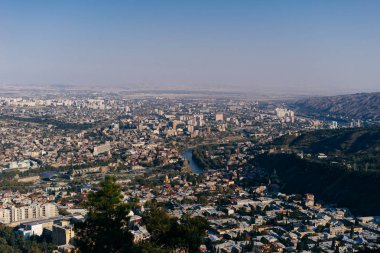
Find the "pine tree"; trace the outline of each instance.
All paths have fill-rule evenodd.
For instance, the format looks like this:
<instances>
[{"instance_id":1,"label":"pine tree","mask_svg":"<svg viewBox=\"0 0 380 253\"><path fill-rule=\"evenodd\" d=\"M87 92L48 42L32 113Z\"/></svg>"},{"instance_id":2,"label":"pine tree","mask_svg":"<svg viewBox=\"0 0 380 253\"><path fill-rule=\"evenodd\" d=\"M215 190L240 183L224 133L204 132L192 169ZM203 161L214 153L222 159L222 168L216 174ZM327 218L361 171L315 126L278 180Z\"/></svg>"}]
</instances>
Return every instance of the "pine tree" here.
<instances>
[{"instance_id":1,"label":"pine tree","mask_svg":"<svg viewBox=\"0 0 380 253\"><path fill-rule=\"evenodd\" d=\"M106 176L104 180L100 184L100 189L96 192L90 192L88 196L88 200L85 204L89 211L85 221L76 225L77 238L77 244L81 252L85 253L90 252L96 253L99 252L131 252L132 242L132 236L128 231L127 226L129 220L127 216L130 210L130 206L126 204L122 203L122 195L120 190L120 186L116 183L116 177Z\"/></svg>"}]
</instances>

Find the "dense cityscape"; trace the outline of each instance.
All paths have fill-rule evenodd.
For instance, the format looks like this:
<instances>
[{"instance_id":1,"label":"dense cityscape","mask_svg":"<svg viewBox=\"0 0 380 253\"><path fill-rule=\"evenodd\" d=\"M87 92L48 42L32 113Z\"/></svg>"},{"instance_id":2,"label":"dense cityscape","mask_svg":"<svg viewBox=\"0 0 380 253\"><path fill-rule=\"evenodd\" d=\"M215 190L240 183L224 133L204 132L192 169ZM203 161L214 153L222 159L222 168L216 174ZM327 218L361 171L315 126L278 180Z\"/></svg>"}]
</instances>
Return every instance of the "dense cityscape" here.
<instances>
[{"instance_id":1,"label":"dense cityscape","mask_svg":"<svg viewBox=\"0 0 380 253\"><path fill-rule=\"evenodd\" d=\"M223 0L68 0L55 1L26 0L0 0L0 253L356 253L380 253L380 51L380 0L335 0L253 0L245 1Z\"/></svg>"},{"instance_id":2,"label":"dense cityscape","mask_svg":"<svg viewBox=\"0 0 380 253\"><path fill-rule=\"evenodd\" d=\"M153 203L163 209L170 216L180 219L185 216L200 217L208 221L207 232L196 247L199 252L351 252L380 249L380 221L378 216L362 216L353 214L348 208L321 201L311 193L284 193L280 191L281 180L274 167L266 171L256 163L256 157L267 154L288 152L270 145L282 136L326 129L353 129L377 123L360 119L338 117L334 120L299 114L288 108L286 103L279 101L260 101L219 96L210 97L180 96L126 96L114 94L88 94L77 97L1 97L1 147L0 151L1 185L0 223L13 228L14 233L30 240L38 236L49 242L51 247L61 252L77 249L76 224L85 221L88 213L85 203L89 193L99 191L99 182L112 175L121 187L122 202L133 204L129 214L128 232L133 236L133 243L140 244L151 238L151 233L144 222L144 215ZM316 160L334 159L324 153L296 154L303 159ZM341 164L349 168L353 165L346 161Z\"/></svg>"}]
</instances>

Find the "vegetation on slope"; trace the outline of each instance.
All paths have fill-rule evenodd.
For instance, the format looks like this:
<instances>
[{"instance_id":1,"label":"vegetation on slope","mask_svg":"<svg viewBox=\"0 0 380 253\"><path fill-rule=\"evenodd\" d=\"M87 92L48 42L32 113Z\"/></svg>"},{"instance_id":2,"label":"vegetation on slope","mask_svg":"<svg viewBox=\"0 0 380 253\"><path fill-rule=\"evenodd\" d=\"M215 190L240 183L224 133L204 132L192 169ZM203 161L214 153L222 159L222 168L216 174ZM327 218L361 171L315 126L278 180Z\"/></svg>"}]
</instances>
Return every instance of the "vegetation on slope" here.
<instances>
[{"instance_id":1,"label":"vegetation on slope","mask_svg":"<svg viewBox=\"0 0 380 253\"><path fill-rule=\"evenodd\" d=\"M285 135L280 138L275 140L273 144L282 148L289 149L295 151L301 151L312 154L323 153L327 154L332 160L340 161L344 160L352 164L357 170L380 170L380 128L350 128L348 129L324 130L320 130L304 133L298 136Z\"/></svg>"},{"instance_id":2,"label":"vegetation on slope","mask_svg":"<svg viewBox=\"0 0 380 253\"><path fill-rule=\"evenodd\" d=\"M324 116L331 115L333 114L351 118L362 119L367 119L380 120L380 92L375 93L362 93L356 94L335 96L325 97L316 97L299 100L294 103L297 111L312 114Z\"/></svg>"},{"instance_id":3,"label":"vegetation on slope","mask_svg":"<svg viewBox=\"0 0 380 253\"><path fill-rule=\"evenodd\" d=\"M380 204L379 200L380 192L380 173L347 170L345 167L300 158L293 154L274 154L270 155L266 154L257 157L256 161L260 167L266 168L270 174L275 168L280 180L280 191L291 194L296 193L302 194L307 193L313 193L320 199L328 203L335 203L343 207L348 207L354 214L361 215L377 215L380 211Z\"/></svg>"}]
</instances>

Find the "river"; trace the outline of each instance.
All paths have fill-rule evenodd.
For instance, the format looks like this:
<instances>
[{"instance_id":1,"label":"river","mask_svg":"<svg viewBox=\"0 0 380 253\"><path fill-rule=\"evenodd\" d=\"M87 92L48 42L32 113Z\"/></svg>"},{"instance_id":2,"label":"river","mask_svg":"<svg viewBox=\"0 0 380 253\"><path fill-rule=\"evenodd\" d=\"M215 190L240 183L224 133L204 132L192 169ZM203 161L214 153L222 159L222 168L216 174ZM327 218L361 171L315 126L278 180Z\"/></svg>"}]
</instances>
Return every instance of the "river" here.
<instances>
[{"instance_id":1,"label":"river","mask_svg":"<svg viewBox=\"0 0 380 253\"><path fill-rule=\"evenodd\" d=\"M197 165L198 164L194 161L192 153L192 149L190 148L181 153L181 154L184 158L188 160L189 164L189 165L191 169L194 173L199 174L203 172L203 168Z\"/></svg>"}]
</instances>

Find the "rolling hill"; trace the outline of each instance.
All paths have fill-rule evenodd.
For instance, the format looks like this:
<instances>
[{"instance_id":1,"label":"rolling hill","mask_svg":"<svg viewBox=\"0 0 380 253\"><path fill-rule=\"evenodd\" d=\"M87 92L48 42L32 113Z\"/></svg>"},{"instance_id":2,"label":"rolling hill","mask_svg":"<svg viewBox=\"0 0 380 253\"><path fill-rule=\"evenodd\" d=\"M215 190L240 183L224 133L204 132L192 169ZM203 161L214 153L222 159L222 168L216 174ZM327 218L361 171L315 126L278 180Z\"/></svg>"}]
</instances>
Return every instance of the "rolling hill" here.
<instances>
[{"instance_id":1,"label":"rolling hill","mask_svg":"<svg viewBox=\"0 0 380 253\"><path fill-rule=\"evenodd\" d=\"M357 169L375 170L380 171L380 128L346 128L348 129L324 130L319 130L310 132L306 132L298 136L286 135L274 141L274 145L282 148L289 149L294 151L314 154L321 153L325 153L329 157L328 161L331 162L332 160L339 161L345 160L348 163L354 164Z\"/></svg>"},{"instance_id":2,"label":"rolling hill","mask_svg":"<svg viewBox=\"0 0 380 253\"><path fill-rule=\"evenodd\" d=\"M357 215L378 215L380 211L380 204L379 200L380 192L380 128L348 128L350 129L321 130L306 132L298 136L292 135L285 135L275 140L272 145L281 151L274 154L265 154L257 157L256 161L259 167L267 169L270 174L275 168L281 183L280 190L287 193L314 193L320 199L328 203L336 203L341 206L350 208ZM328 158L322 159L317 158L317 153L325 153ZM304 158L300 158L296 153L304 152Z\"/></svg>"},{"instance_id":3,"label":"rolling hill","mask_svg":"<svg viewBox=\"0 0 380 253\"><path fill-rule=\"evenodd\" d=\"M270 175L275 168L280 181L280 191L289 194L300 194L311 193L315 194L318 201L322 201L328 204L336 204L341 207L347 207L356 215L378 215L380 212L380 203L379 199L380 193L380 173L348 170L343 167L306 159L302 159L293 154L264 154L256 157L256 162L259 167L266 169Z\"/></svg>"},{"instance_id":4,"label":"rolling hill","mask_svg":"<svg viewBox=\"0 0 380 253\"><path fill-rule=\"evenodd\" d=\"M323 97L315 97L298 100L290 105L297 111L302 113L318 115L322 116L333 115L341 116L350 118L366 120L371 119L376 121L380 120L380 92L373 93L361 93L348 95L344 95Z\"/></svg>"}]
</instances>

